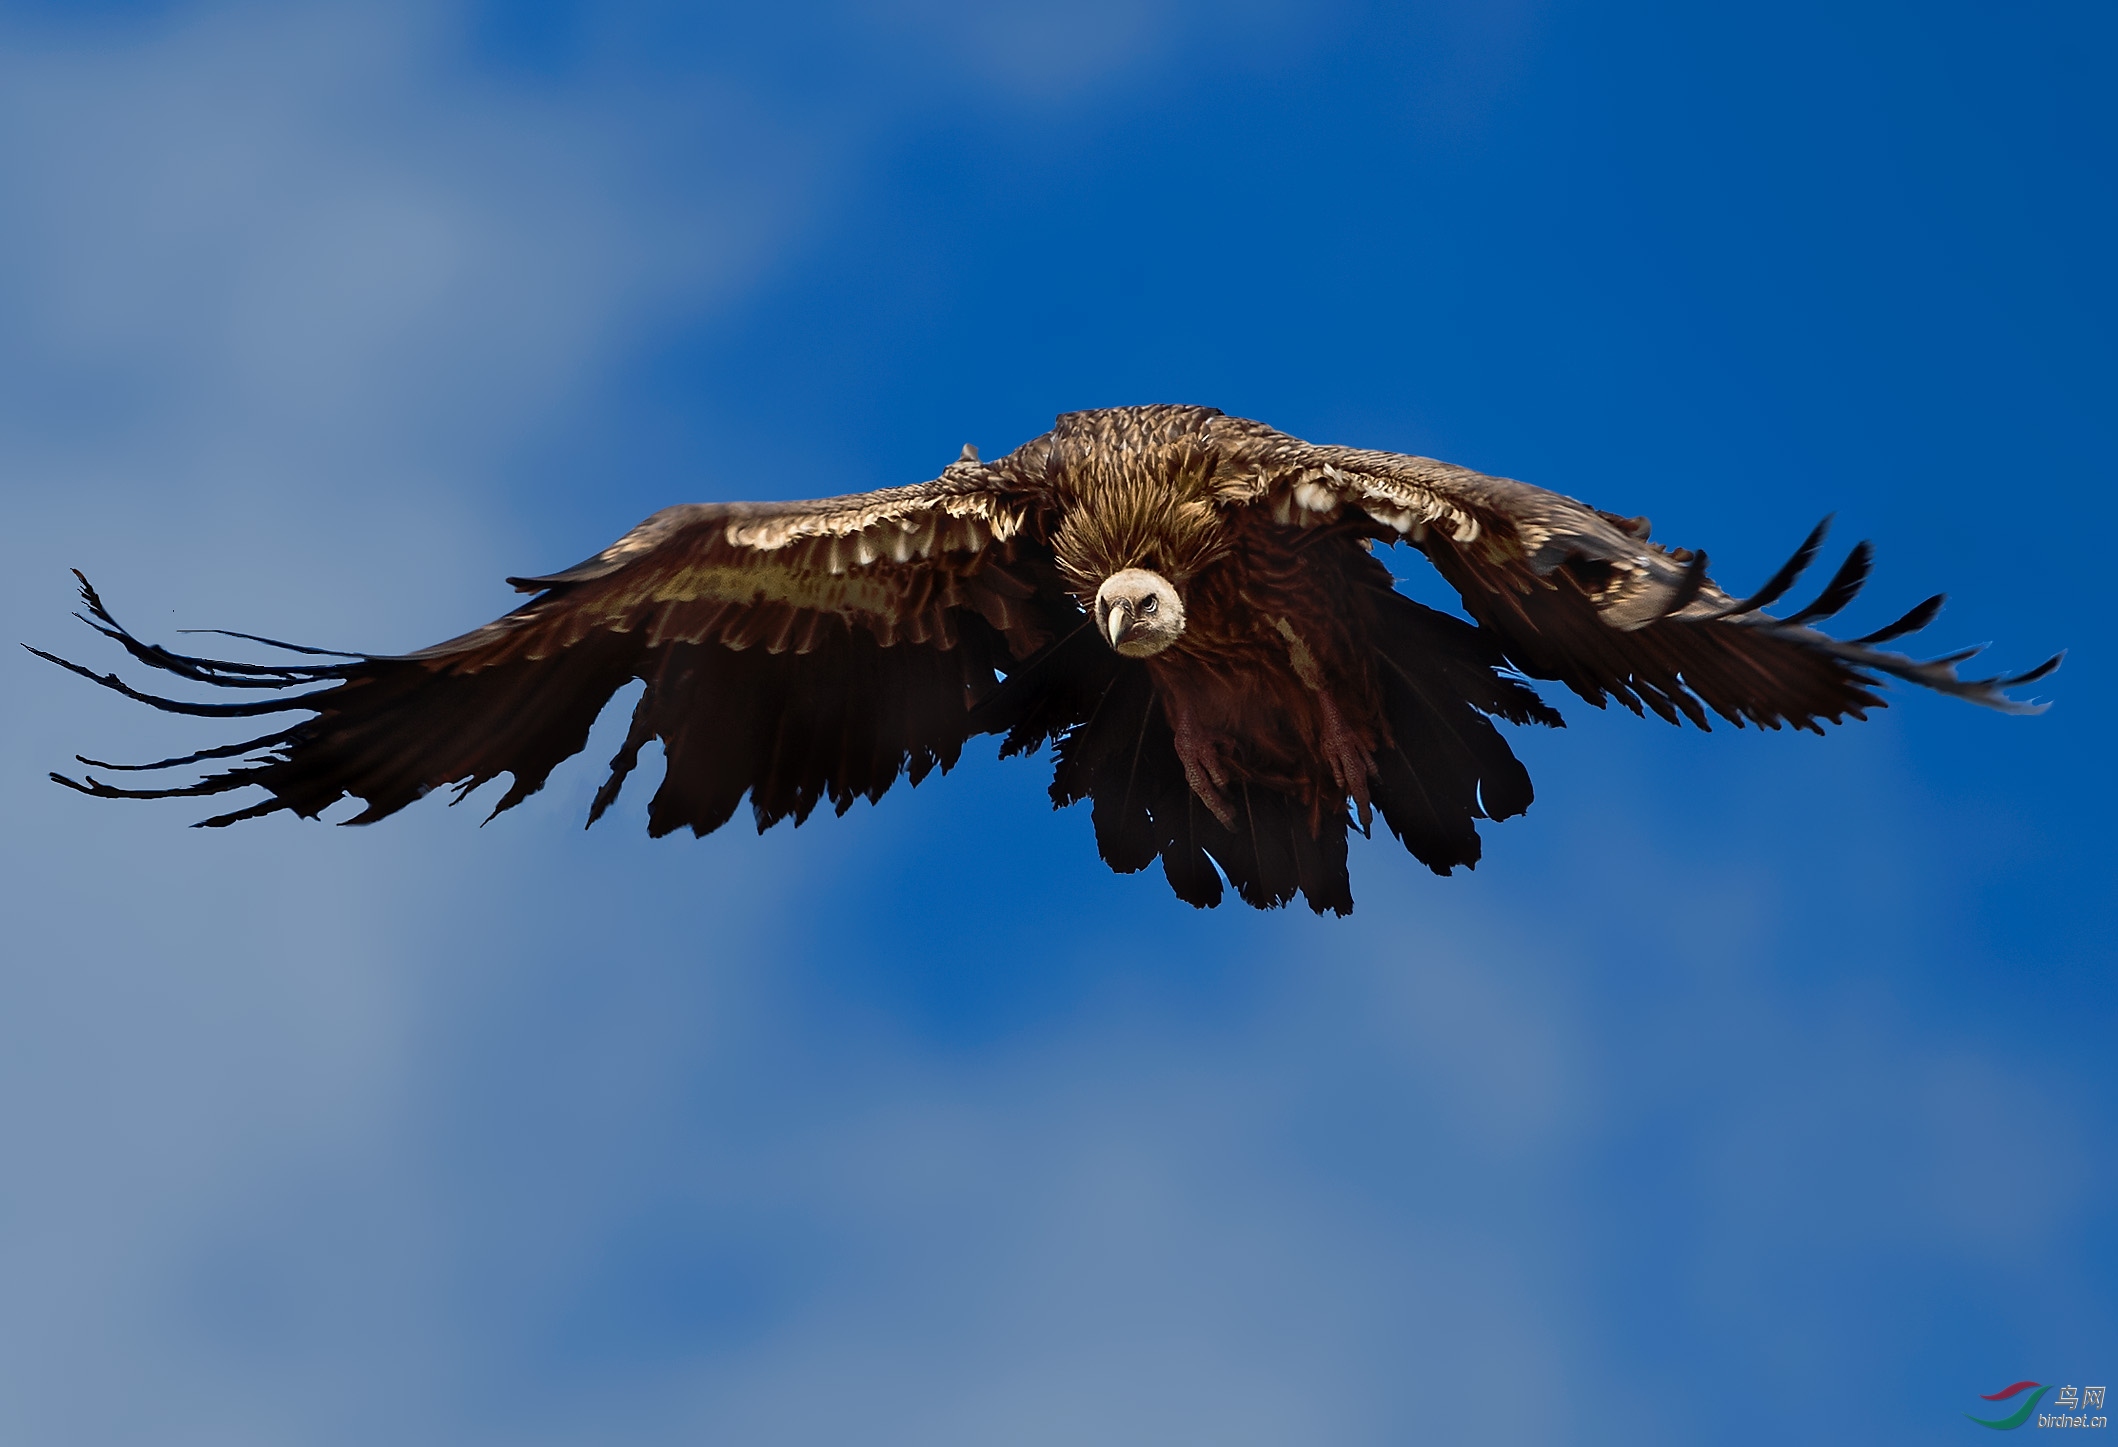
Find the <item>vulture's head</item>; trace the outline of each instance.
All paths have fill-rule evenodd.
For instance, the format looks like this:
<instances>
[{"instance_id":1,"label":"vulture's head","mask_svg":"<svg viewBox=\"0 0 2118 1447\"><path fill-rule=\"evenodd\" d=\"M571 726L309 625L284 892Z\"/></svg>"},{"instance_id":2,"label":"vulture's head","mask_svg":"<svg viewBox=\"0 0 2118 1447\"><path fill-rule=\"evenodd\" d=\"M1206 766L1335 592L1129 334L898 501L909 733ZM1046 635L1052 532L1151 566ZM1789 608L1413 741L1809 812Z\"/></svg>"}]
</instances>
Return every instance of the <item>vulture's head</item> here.
<instances>
[{"instance_id":1,"label":"vulture's head","mask_svg":"<svg viewBox=\"0 0 2118 1447\"><path fill-rule=\"evenodd\" d=\"M1173 584L1162 575L1142 568L1127 568L1106 578L1097 591L1094 607L1096 624L1110 646L1124 657L1145 658L1158 654L1175 643L1185 630L1185 605Z\"/></svg>"}]
</instances>

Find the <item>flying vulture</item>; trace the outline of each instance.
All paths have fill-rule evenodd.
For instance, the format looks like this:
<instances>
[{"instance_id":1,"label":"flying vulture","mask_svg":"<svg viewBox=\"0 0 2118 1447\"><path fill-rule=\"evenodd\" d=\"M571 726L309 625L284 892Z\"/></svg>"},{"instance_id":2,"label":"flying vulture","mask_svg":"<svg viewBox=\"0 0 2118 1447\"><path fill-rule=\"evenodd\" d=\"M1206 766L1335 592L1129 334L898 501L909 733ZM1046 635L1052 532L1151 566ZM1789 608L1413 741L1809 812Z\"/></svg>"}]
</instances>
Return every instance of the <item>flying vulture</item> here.
<instances>
[{"instance_id":1,"label":"flying vulture","mask_svg":"<svg viewBox=\"0 0 2118 1447\"><path fill-rule=\"evenodd\" d=\"M1158 860L1179 899L1209 908L1231 887L1249 905L1350 912L1347 835L1374 817L1438 875L1480 859L1479 821L1523 813L1532 783L1494 723L1561 725L1527 680L1553 680L1600 708L1608 698L1666 719L1811 729L1877 708L1881 674L2010 712L2038 711L2003 691L2045 677L2058 658L2013 677L1959 678L1964 652L1924 662L1879 647L1933 621L1940 596L1851 642L1816 630L1863 586L1871 549L1860 543L1813 604L1781 617L1764 610L1790 590L1821 544L1822 525L1760 590L1737 600L1706 576L1706 554L1650 543L1647 526L1539 488L1420 457L1313 444L1210 408L1168 405L1076 412L1002 459L984 463L970 446L932 482L810 502L686 504L661 511L577 567L509 582L533 598L485 627L406 656L338 654L234 634L300 656L299 663L239 663L178 654L129 634L81 578L90 623L148 667L238 694L238 701L199 703L159 697L46 653L52 661L160 710L207 717L306 716L281 731L150 765L80 762L99 769L158 770L236 758L238 765L171 788L132 788L52 776L102 798L192 797L261 786L267 796L206 826L288 811L314 818L348 795L366 806L344 822L374 822L446 784L463 795L506 772L496 815L538 790L622 686L645 683L588 822L608 809L648 743L660 743L666 771L647 808L650 834L719 829L746 796L760 830L948 769L971 734L998 734L1003 757L1053 745L1055 806L1088 800L1101 858L1128 874ZM1469 623L1398 594L1377 544L1419 549L1461 596Z\"/></svg>"}]
</instances>

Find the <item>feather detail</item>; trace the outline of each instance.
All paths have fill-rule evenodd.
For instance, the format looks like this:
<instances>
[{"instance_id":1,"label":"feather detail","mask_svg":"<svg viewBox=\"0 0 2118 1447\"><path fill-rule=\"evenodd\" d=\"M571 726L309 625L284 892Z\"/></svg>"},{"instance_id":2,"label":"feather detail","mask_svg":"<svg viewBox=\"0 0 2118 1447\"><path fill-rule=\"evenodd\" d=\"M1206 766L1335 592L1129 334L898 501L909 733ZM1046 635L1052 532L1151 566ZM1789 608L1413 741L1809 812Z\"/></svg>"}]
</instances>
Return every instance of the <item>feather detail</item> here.
<instances>
[{"instance_id":1,"label":"feather detail","mask_svg":"<svg viewBox=\"0 0 2118 1447\"><path fill-rule=\"evenodd\" d=\"M353 824L379 820L439 789L460 801L505 773L490 819L538 791L621 688L640 686L625 737L587 811L590 824L610 811L649 744L659 744L664 772L645 809L650 833L712 832L747 804L759 830L847 808L951 767L974 734L997 734L1003 758L1052 746L1054 804L1088 803L1098 854L1120 873L1159 864L1170 889L1188 904L1351 910L1347 831L1374 806L1389 834L1438 875L1479 862L1479 824L1525 811L1532 783L1495 725L1561 723L1525 680L1552 679L1587 701L1680 722L1813 730L1880 708L1890 678L2019 714L2046 707L2010 695L2056 670L2060 654L2017 674L1962 675L1976 648L1920 659L1879 646L1925 629L1941 611L1940 594L1850 642L1813 627L1852 604L1871 572L1872 548L1859 543L1813 602L1784 619L1768 613L1818 556L1828 517L1760 588L1738 601L1709 578L1706 554L1652 543L1647 522L1430 458L1312 444L1209 408L1166 406L1065 414L1049 433L988 464L968 445L932 482L804 502L695 504L663 509L575 568L508 581L532 596L489 624L407 656L348 654L227 632L296 661L240 662L181 653L134 637L81 577L82 621L137 666L221 698L169 697L37 648L30 651L99 686L167 713L229 719L289 714L277 731L144 764L78 763L138 779L140 787L54 773L62 786L99 799L209 798L255 787L264 797L201 822L215 828L285 810L311 818L351 798ZM1186 627L1151 659L1119 657L1084 607L1105 578L1136 566L1160 574ZM1377 544L1417 547L1458 591L1470 624L1397 595Z\"/></svg>"}]
</instances>

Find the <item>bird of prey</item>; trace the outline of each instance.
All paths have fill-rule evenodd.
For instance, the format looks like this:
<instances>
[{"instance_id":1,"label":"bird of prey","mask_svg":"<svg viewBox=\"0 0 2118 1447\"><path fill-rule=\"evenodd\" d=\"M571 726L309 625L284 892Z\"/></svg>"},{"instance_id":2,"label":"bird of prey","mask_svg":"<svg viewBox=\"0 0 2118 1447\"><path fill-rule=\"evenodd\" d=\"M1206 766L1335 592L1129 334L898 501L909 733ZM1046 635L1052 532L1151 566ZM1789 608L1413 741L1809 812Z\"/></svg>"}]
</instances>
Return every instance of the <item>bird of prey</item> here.
<instances>
[{"instance_id":1,"label":"bird of prey","mask_svg":"<svg viewBox=\"0 0 2118 1447\"><path fill-rule=\"evenodd\" d=\"M1494 724L1561 724L1527 680L1553 680L1599 708L1608 700L1667 719L1812 729L1881 707L1879 674L2017 713L2038 709L2003 692L2049 674L2059 658L2012 677L1959 678L1960 653L1923 662L1879 647L1933 620L1940 596L1862 638L1841 641L1811 626L1843 609L1866 580L1871 549L1860 543L1814 602L1783 617L1768 613L1819 551L1822 524L1763 588L1738 600L1708 578L1706 554L1649 542L1649 526L1535 487L1421 457L1314 444L1207 407L1163 405L1066 413L1048 433L989 463L969 447L932 482L816 501L680 505L661 511L577 567L509 582L532 599L466 635L404 656L338 654L235 635L296 654L301 662L241 663L180 654L133 637L81 578L89 621L143 664L194 683L262 695L209 704L158 697L46 653L50 660L160 710L213 717L307 715L276 733L151 764L89 767L158 770L236 758L238 765L171 788L123 788L91 776L53 779L100 798L190 797L261 786L267 796L206 826L286 811L314 818L348 795L365 805L345 823L374 822L443 785L458 795L509 773L496 815L538 790L622 686L645 683L588 822L607 810L648 743L660 743L666 771L646 810L651 834L719 829L747 796L759 830L950 768L970 735L998 734L1003 757L1053 746L1055 806L1089 800L1099 854L1115 871L1136 872L1158 860L1179 899L1210 908L1230 885L1247 904L1349 913L1348 829L1380 819L1413 855L1440 875L1480 859L1478 820L1516 816L1533 800L1529 777ZM1461 596L1469 623L1397 593L1377 545L1419 549Z\"/></svg>"}]
</instances>

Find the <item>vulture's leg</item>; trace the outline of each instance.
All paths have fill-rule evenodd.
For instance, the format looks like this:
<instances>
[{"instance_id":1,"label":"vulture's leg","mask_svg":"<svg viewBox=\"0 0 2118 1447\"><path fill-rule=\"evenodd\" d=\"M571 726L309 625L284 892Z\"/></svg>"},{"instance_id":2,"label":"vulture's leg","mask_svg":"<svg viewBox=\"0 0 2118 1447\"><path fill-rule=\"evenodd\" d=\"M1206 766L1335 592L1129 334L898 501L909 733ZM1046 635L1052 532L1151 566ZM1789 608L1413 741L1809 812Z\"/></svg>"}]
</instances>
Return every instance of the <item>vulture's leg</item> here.
<instances>
[{"instance_id":1,"label":"vulture's leg","mask_svg":"<svg viewBox=\"0 0 2118 1447\"><path fill-rule=\"evenodd\" d=\"M1327 689L1319 689L1316 694L1322 719L1321 739L1324 756L1342 797L1349 794L1354 801L1362 831L1367 833L1373 820L1367 780L1375 773L1372 752L1347 723Z\"/></svg>"},{"instance_id":2,"label":"vulture's leg","mask_svg":"<svg viewBox=\"0 0 2118 1447\"><path fill-rule=\"evenodd\" d=\"M1200 725L1188 702L1180 696L1164 696L1173 734L1176 751L1191 789L1225 829L1234 830L1236 821L1233 808L1220 790L1228 786L1229 779L1214 742Z\"/></svg>"}]
</instances>

